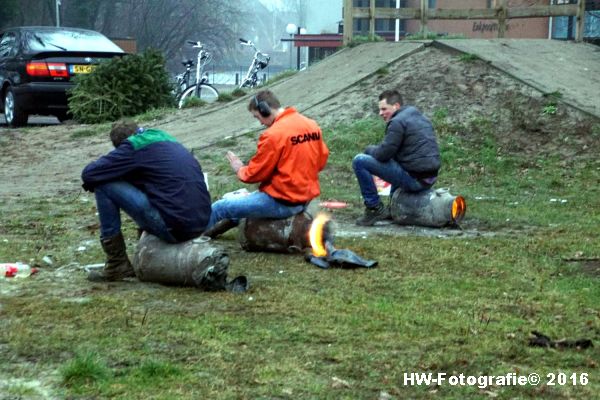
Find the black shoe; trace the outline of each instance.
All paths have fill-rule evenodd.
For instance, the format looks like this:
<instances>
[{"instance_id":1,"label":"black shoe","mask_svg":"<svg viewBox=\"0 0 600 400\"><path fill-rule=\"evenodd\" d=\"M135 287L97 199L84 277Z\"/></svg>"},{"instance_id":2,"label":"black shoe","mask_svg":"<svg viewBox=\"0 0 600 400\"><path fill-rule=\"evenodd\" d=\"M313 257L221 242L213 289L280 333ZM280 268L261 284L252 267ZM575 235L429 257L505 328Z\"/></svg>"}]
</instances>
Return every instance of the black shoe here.
<instances>
[{"instance_id":1,"label":"black shoe","mask_svg":"<svg viewBox=\"0 0 600 400\"><path fill-rule=\"evenodd\" d=\"M216 237L237 226L237 223L236 223L230 219L224 219L219 221L214 225L203 232L201 236L207 236L211 238L211 239Z\"/></svg>"},{"instance_id":2,"label":"black shoe","mask_svg":"<svg viewBox=\"0 0 600 400\"><path fill-rule=\"evenodd\" d=\"M389 208L385 206L380 202L376 207L372 208L366 207L364 215L356 220L356 225L363 226L373 226L376 222L385 220L390 218Z\"/></svg>"}]
</instances>

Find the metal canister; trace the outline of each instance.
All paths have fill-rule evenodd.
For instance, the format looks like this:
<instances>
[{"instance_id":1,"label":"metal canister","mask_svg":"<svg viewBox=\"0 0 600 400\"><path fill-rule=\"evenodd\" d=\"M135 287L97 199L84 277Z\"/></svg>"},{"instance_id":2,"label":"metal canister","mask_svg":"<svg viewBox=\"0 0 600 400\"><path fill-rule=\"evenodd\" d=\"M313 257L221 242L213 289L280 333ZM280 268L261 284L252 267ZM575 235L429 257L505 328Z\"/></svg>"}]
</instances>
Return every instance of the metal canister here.
<instances>
[{"instance_id":1,"label":"metal canister","mask_svg":"<svg viewBox=\"0 0 600 400\"><path fill-rule=\"evenodd\" d=\"M165 242L157 237L144 232L138 243L132 262L136 275L140 281L155 282L170 285L194 286L207 291L226 290L226 281L229 263L229 258L225 251L208 238L202 237L181 243L173 244Z\"/></svg>"},{"instance_id":2,"label":"metal canister","mask_svg":"<svg viewBox=\"0 0 600 400\"><path fill-rule=\"evenodd\" d=\"M242 248L247 251L264 251L290 253L295 252L301 252L310 247L310 243L308 234L312 220L312 216L307 212L304 212L285 219L241 219L239 227L239 234L238 239Z\"/></svg>"},{"instance_id":3,"label":"metal canister","mask_svg":"<svg viewBox=\"0 0 600 400\"><path fill-rule=\"evenodd\" d=\"M390 210L393 221L398 224L405 225L415 225L433 227L439 227L457 225L464 217L466 210L466 202L462 196L454 196L449 193L448 189L442 188L438 189L430 189L425 191L414 193L404 192L400 190L396 190L393 194L390 204Z\"/></svg>"}]
</instances>

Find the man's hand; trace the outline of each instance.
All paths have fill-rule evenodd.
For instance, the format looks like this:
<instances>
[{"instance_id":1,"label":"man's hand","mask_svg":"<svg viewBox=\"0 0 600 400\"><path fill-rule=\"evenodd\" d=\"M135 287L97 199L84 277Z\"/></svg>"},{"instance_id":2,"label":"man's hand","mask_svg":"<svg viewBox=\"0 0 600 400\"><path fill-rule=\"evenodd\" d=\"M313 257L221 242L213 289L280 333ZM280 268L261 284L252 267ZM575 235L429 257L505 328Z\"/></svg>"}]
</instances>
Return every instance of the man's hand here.
<instances>
[{"instance_id":1,"label":"man's hand","mask_svg":"<svg viewBox=\"0 0 600 400\"><path fill-rule=\"evenodd\" d=\"M232 168L236 174L241 167L244 166L243 162L241 161L239 157L229 150L226 154L226 156Z\"/></svg>"}]
</instances>

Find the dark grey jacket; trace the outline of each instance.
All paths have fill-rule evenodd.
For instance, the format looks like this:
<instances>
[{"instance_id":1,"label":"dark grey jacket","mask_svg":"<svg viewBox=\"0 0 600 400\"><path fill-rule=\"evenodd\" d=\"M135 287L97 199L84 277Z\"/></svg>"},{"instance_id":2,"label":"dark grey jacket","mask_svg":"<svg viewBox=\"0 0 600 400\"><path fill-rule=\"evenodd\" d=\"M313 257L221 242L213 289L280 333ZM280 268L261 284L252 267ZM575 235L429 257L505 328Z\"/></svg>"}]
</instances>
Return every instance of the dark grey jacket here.
<instances>
[{"instance_id":1,"label":"dark grey jacket","mask_svg":"<svg viewBox=\"0 0 600 400\"><path fill-rule=\"evenodd\" d=\"M386 132L382 142L378 145L369 145L364 152L372 156L379 161L384 162L394 159L412 176L417 179L436 177L441 164L439 151L432 123L418 110L412 106L402 106L387 123Z\"/></svg>"}]
</instances>

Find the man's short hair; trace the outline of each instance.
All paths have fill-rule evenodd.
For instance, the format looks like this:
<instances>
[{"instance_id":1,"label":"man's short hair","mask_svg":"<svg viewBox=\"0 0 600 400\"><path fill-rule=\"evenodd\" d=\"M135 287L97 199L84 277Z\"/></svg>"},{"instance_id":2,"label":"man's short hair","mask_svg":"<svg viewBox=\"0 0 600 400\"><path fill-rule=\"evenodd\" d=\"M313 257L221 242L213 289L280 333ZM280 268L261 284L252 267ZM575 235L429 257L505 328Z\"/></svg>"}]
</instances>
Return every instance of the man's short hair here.
<instances>
[{"instance_id":1,"label":"man's short hair","mask_svg":"<svg viewBox=\"0 0 600 400\"><path fill-rule=\"evenodd\" d=\"M253 96L248 105L248 109L250 112L257 111L259 102L266 102L271 110L276 110L280 108L281 104L278 98L269 90L263 90L258 92Z\"/></svg>"},{"instance_id":2,"label":"man's short hair","mask_svg":"<svg viewBox=\"0 0 600 400\"><path fill-rule=\"evenodd\" d=\"M110 134L110 138L115 148L119 146L126 139L136 133L139 127L136 123L130 120L119 120L113 123Z\"/></svg>"},{"instance_id":3,"label":"man's short hair","mask_svg":"<svg viewBox=\"0 0 600 400\"><path fill-rule=\"evenodd\" d=\"M402 96L398 90L384 90L379 96L379 101L384 100L390 105L396 104L397 103L401 105L403 105L403 100Z\"/></svg>"}]
</instances>

